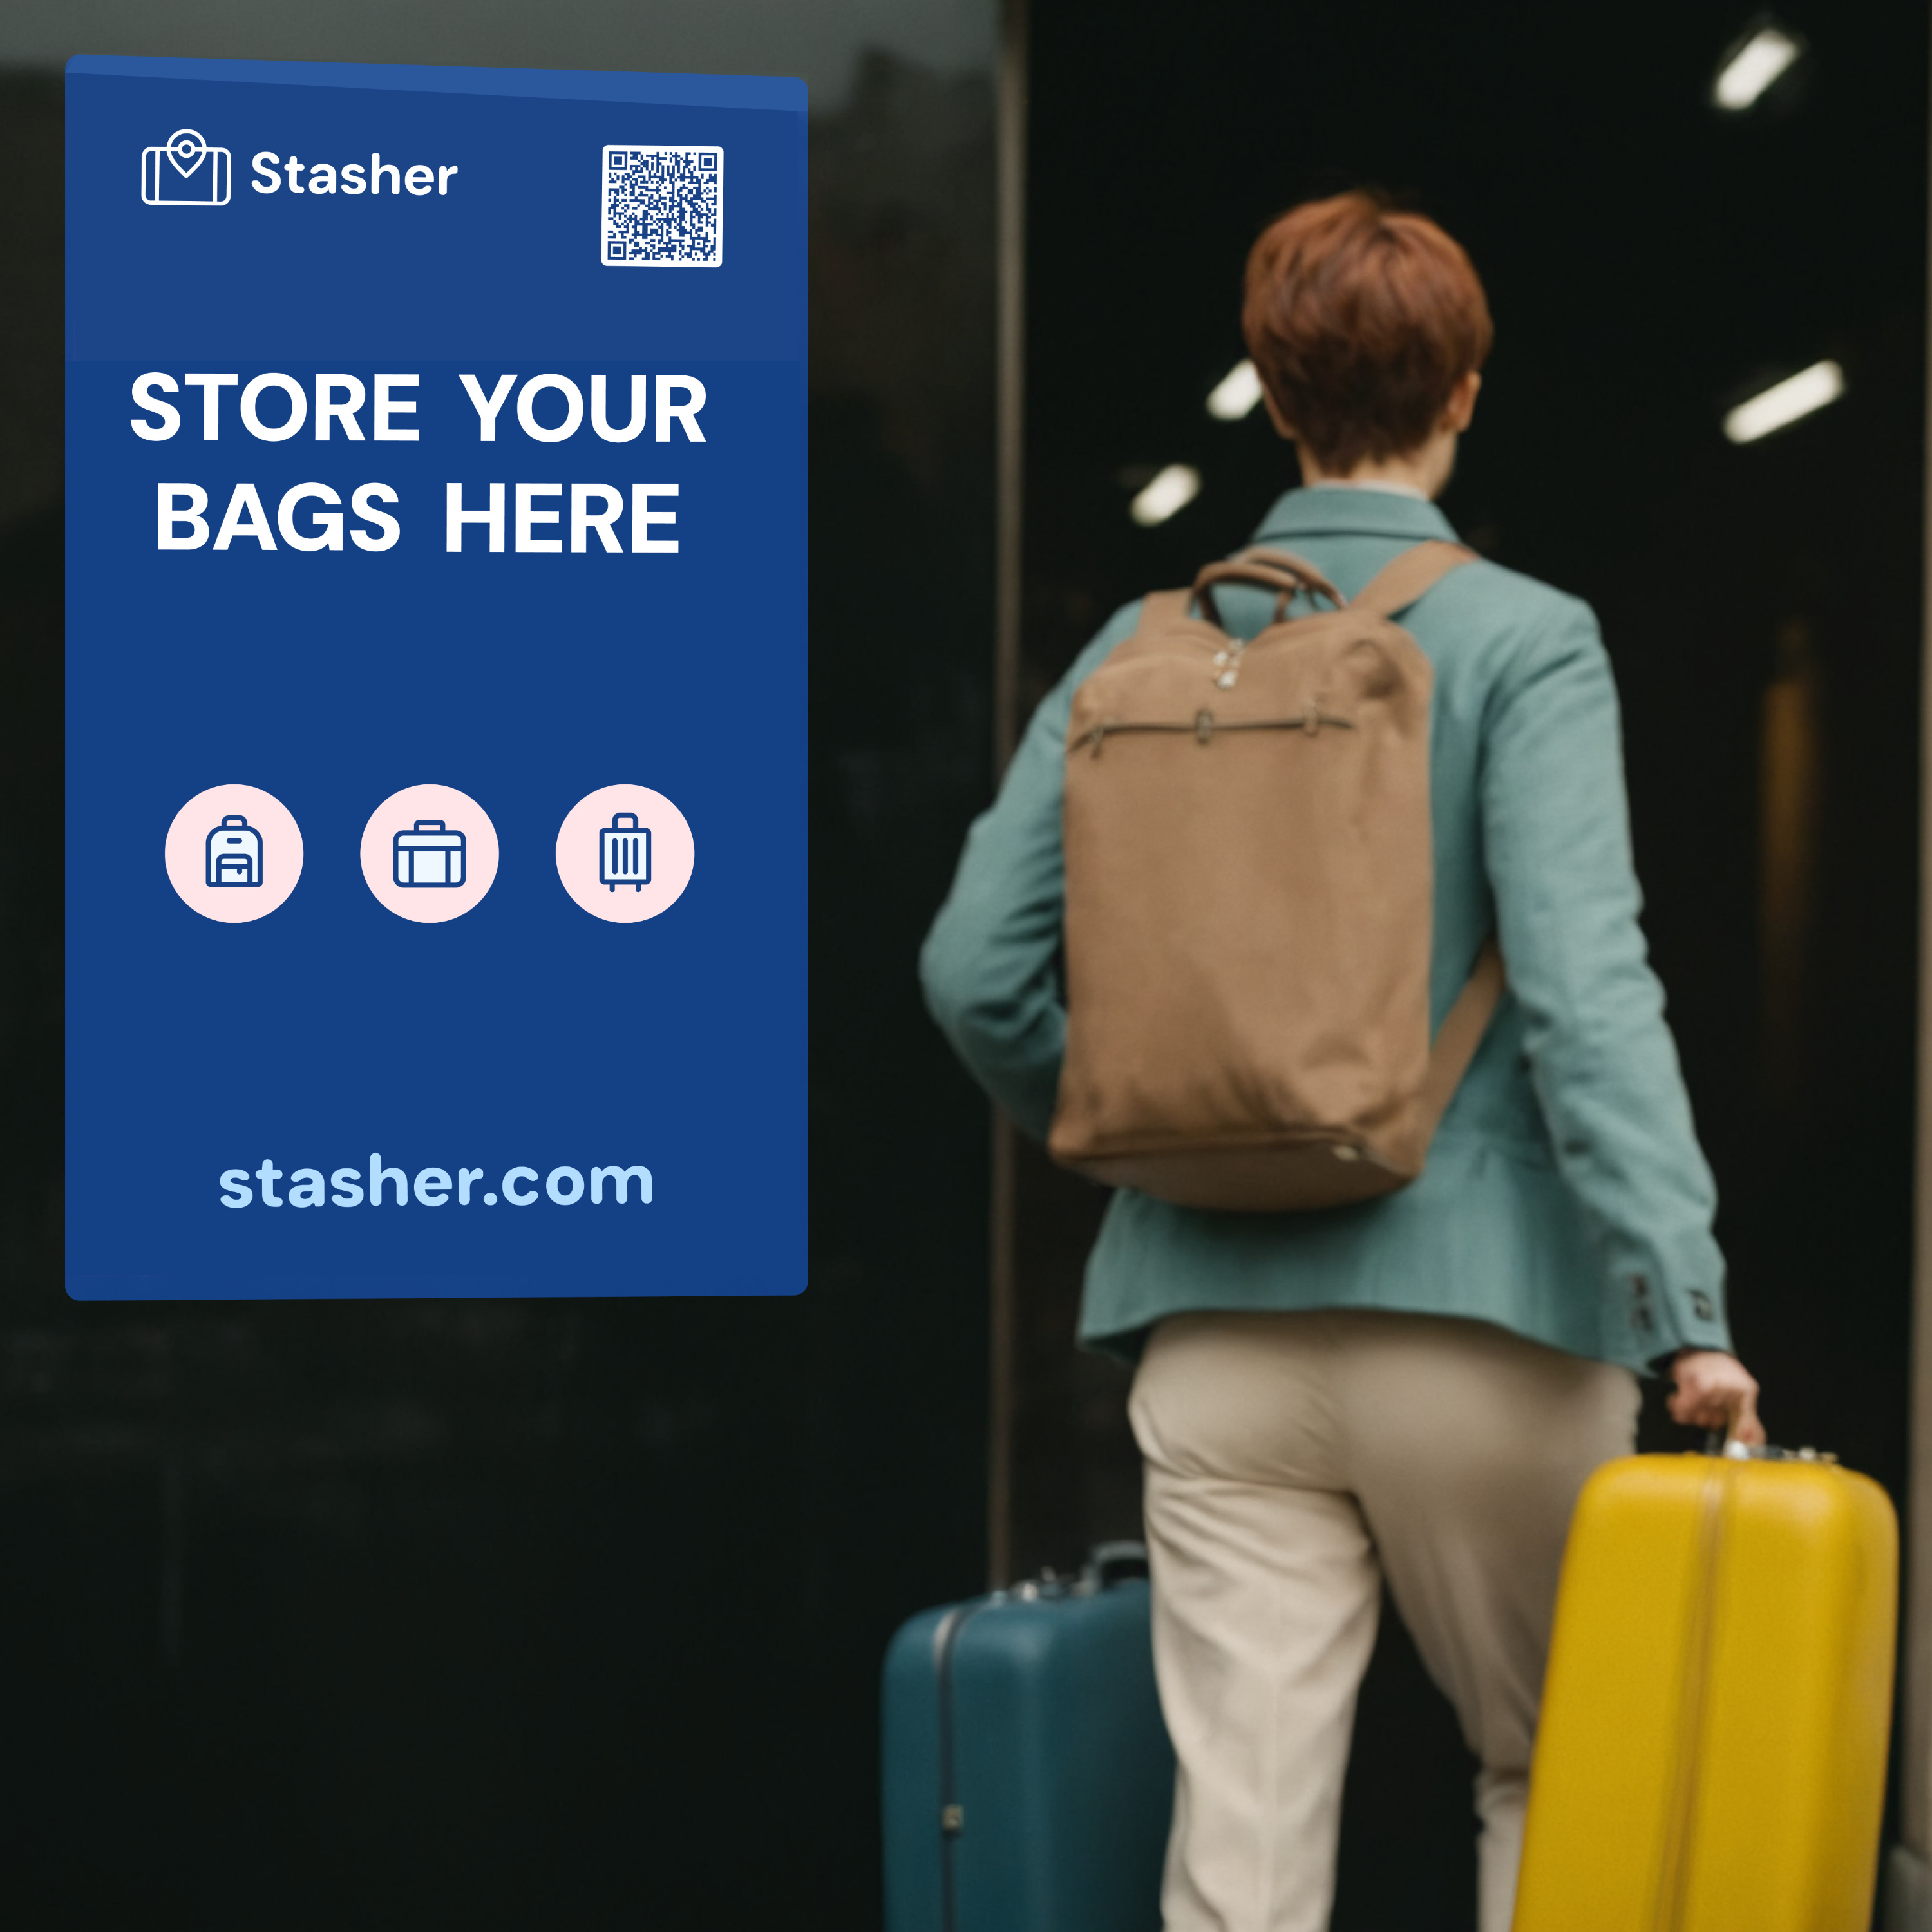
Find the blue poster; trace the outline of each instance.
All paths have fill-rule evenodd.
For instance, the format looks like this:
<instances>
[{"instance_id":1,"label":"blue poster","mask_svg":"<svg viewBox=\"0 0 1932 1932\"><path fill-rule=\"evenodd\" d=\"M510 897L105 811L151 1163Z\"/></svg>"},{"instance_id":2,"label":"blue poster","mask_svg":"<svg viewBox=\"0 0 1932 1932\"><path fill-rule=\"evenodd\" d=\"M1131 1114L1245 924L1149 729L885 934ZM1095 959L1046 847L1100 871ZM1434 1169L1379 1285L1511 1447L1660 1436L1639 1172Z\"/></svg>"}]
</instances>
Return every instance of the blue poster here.
<instances>
[{"instance_id":1,"label":"blue poster","mask_svg":"<svg viewBox=\"0 0 1932 1932\"><path fill-rule=\"evenodd\" d=\"M76 1299L794 1294L806 1283L806 96L796 80L85 58L68 68L67 1282Z\"/></svg>"}]
</instances>

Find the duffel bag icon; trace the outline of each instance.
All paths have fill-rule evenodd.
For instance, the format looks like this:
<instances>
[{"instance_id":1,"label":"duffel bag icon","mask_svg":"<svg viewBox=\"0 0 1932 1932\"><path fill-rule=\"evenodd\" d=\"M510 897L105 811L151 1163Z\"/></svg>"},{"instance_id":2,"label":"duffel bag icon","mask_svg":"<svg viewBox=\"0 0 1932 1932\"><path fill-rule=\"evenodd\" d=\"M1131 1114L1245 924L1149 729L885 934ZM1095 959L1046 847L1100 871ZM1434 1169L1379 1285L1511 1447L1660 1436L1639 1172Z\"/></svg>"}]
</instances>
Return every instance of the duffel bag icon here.
<instances>
[{"instance_id":1,"label":"duffel bag icon","mask_svg":"<svg viewBox=\"0 0 1932 1932\"><path fill-rule=\"evenodd\" d=\"M442 819L416 820L412 829L396 832L393 841L394 884L401 887L460 887L466 876L466 838L462 830L448 829Z\"/></svg>"}]
</instances>

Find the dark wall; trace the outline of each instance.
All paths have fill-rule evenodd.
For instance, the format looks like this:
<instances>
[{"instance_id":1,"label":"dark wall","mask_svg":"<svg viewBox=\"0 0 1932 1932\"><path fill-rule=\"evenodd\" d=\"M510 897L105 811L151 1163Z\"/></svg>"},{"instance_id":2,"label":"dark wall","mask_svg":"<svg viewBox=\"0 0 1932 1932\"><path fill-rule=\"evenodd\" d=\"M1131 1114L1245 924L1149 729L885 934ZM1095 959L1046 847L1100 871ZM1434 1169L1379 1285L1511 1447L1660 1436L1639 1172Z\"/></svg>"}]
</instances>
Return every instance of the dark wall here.
<instances>
[{"instance_id":1,"label":"dark wall","mask_svg":"<svg viewBox=\"0 0 1932 1932\"><path fill-rule=\"evenodd\" d=\"M1090 8L1035 5L1030 191L1026 671L1030 702L1117 604L1239 544L1294 470L1263 416L1221 424L1204 412L1207 391L1239 356L1238 297L1246 250L1268 218L1307 196L1371 184L1438 218L1466 244L1487 284L1499 332L1477 420L1444 507L1480 550L1595 604L1620 682L1646 923L1720 1190L1736 1338L1762 1378L1774 1438L1830 1446L1901 1493L1905 1473L1916 893L1928 52L1924 9L1862 0L1780 9L1810 44L1804 64L1748 116L1721 117L1707 100L1718 59L1752 11L1742 1L1651 0L1607 11L1523 5L1295 9L1213 0L1182 10L1124 0L1098 32ZM1085 1539L1130 1529L1138 1495L1121 1373L1070 1348L1080 1266L1102 1198L1029 1156L1020 1172L1021 1362L1016 1538L1021 1565L1064 1562ZM1337 1928L1468 1926L1472 1858L1461 1747L1400 1632L1390 1630L1370 1679L1351 1790ZM1828 355L1846 369L1846 399L1769 442L1734 448L1719 434L1724 407L1762 382ZM1159 465L1180 460L1203 472L1199 500L1152 532L1128 520L1128 496ZM1652 1402L1646 1440L1682 1446Z\"/></svg>"},{"instance_id":2,"label":"dark wall","mask_svg":"<svg viewBox=\"0 0 1932 1932\"><path fill-rule=\"evenodd\" d=\"M976 1587L983 1560L985 1112L950 1079L917 1001L912 957L986 774L991 576L991 120L984 78L946 82L880 56L812 136L813 1262L811 1288L796 1300L115 1307L68 1304L60 1282L60 93L57 79L16 76L0 91L0 1847L10 1922L44 1928L629 1926L862 1928L878 1922L875 1672L890 1629L914 1607ZM757 1211L757 1096L745 1095L746 1212Z\"/></svg>"}]
</instances>

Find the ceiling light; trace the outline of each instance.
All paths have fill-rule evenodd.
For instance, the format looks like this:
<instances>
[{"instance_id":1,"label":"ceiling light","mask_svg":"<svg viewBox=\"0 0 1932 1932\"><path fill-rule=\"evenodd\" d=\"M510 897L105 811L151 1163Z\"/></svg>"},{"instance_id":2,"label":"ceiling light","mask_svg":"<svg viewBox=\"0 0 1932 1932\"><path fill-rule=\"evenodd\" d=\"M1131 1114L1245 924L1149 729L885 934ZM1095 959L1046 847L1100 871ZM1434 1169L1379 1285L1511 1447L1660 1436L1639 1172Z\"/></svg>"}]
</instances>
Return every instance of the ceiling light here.
<instances>
[{"instance_id":1,"label":"ceiling light","mask_svg":"<svg viewBox=\"0 0 1932 1932\"><path fill-rule=\"evenodd\" d=\"M1835 361L1823 360L1776 384L1731 410L1724 418L1724 434L1734 443L1742 444L1757 440L1835 401L1845 392L1843 370Z\"/></svg>"},{"instance_id":2,"label":"ceiling light","mask_svg":"<svg viewBox=\"0 0 1932 1932\"><path fill-rule=\"evenodd\" d=\"M1798 41L1776 26L1766 26L1744 40L1725 59L1714 82L1712 98L1716 105L1725 111L1736 112L1748 110L1798 58L1803 49Z\"/></svg>"},{"instance_id":3,"label":"ceiling light","mask_svg":"<svg viewBox=\"0 0 1932 1932\"><path fill-rule=\"evenodd\" d=\"M1208 394L1206 404L1209 414L1218 419L1232 422L1248 416L1262 400L1262 384L1253 361L1244 358L1232 368Z\"/></svg>"},{"instance_id":4,"label":"ceiling light","mask_svg":"<svg viewBox=\"0 0 1932 1932\"><path fill-rule=\"evenodd\" d=\"M1199 472L1190 466L1176 464L1163 467L1133 498L1129 508L1134 521L1150 528L1166 521L1198 496L1202 484Z\"/></svg>"}]
</instances>

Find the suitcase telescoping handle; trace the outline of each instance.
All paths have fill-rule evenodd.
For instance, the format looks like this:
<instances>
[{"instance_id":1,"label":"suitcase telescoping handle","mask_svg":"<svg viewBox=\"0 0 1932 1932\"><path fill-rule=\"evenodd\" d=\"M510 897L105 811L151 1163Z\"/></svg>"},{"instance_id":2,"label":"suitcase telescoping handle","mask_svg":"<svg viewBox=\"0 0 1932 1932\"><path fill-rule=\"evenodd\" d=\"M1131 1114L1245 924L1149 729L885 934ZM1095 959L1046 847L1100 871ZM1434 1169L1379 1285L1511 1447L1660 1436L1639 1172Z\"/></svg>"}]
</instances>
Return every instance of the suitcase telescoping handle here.
<instances>
[{"instance_id":1,"label":"suitcase telescoping handle","mask_svg":"<svg viewBox=\"0 0 1932 1932\"><path fill-rule=\"evenodd\" d=\"M635 831L640 829L638 814L632 812L618 812L614 814L610 829Z\"/></svg>"}]
</instances>

